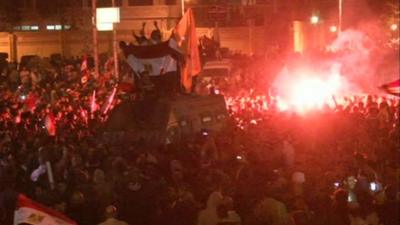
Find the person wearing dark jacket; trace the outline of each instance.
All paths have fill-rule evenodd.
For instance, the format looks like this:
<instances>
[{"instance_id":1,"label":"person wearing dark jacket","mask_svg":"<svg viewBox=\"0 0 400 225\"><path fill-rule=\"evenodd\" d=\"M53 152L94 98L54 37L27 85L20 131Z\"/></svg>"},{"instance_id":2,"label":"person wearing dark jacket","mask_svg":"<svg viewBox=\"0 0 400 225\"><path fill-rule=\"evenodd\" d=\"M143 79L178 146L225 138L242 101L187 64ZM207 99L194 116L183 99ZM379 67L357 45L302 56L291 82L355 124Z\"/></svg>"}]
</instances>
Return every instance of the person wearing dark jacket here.
<instances>
[{"instance_id":1,"label":"person wearing dark jacket","mask_svg":"<svg viewBox=\"0 0 400 225\"><path fill-rule=\"evenodd\" d=\"M348 194L349 194L346 190L342 189L339 189L334 192L333 197L333 203L328 217L328 221L327 221L329 225L351 225L350 221L348 205Z\"/></svg>"}]
</instances>

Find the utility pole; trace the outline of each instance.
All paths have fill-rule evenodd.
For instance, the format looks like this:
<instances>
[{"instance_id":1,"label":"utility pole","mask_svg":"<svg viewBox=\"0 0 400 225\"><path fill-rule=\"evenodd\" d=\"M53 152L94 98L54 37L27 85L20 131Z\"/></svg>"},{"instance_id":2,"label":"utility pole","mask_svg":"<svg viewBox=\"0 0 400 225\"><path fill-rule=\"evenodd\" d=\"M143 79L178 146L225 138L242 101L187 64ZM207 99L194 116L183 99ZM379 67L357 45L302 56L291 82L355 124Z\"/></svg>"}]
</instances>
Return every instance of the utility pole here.
<instances>
[{"instance_id":1,"label":"utility pole","mask_svg":"<svg viewBox=\"0 0 400 225\"><path fill-rule=\"evenodd\" d=\"M114 75L118 81L120 79L119 74L119 69L118 52L117 34L116 25L116 23L114 23L113 26L113 49L114 67ZM112 7L116 7L115 0L112 0Z\"/></svg>"},{"instance_id":2,"label":"utility pole","mask_svg":"<svg viewBox=\"0 0 400 225\"><path fill-rule=\"evenodd\" d=\"M342 29L342 12L343 0L338 0L338 15L339 19L338 17L339 22L338 29L338 34L340 34Z\"/></svg>"},{"instance_id":3,"label":"utility pole","mask_svg":"<svg viewBox=\"0 0 400 225\"><path fill-rule=\"evenodd\" d=\"M92 23L93 41L93 52L95 72L95 76L98 77L99 75L99 65L98 48L98 39L97 26L97 22L96 13L97 5L96 1L98 0L92 0Z\"/></svg>"},{"instance_id":4,"label":"utility pole","mask_svg":"<svg viewBox=\"0 0 400 225\"><path fill-rule=\"evenodd\" d=\"M186 0L181 0L181 12L182 18L185 12L185 5L184 1Z\"/></svg>"}]
</instances>

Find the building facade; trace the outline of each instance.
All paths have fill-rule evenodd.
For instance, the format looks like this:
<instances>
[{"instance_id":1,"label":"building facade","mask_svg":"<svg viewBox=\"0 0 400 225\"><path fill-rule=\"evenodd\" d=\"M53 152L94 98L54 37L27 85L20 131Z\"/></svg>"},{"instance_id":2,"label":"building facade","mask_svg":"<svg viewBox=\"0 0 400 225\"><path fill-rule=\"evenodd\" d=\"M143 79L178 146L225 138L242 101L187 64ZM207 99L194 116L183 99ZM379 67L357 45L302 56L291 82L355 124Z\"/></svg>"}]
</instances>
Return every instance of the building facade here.
<instances>
[{"instance_id":1,"label":"building facade","mask_svg":"<svg viewBox=\"0 0 400 225\"><path fill-rule=\"evenodd\" d=\"M228 48L233 51L251 54L261 54L267 51L266 47L279 45L288 47L293 44L293 27L291 21L310 14L309 10L302 10L300 14L289 0L228 0L224 1L214 0L183 0L184 8L191 8L194 12L198 36L211 35L216 25L218 26L219 36L222 47ZM13 26L12 32L0 32L0 52L10 53L9 61L19 61L23 55L31 55L48 56L52 54L61 54L67 57L91 53L93 48L92 43L92 17L91 0L54 0L54 5L48 5L50 1L38 0L18 0L22 20ZM145 31L148 36L154 28L153 21L157 22L165 37L168 38L170 32L182 16L182 0L115 0L116 7L120 7L120 15L121 21L114 27L117 31L117 40L133 41L132 31L138 33L145 21L147 25ZM112 52L112 32L99 32L99 53L108 53ZM97 0L97 7L108 7L112 6L112 0ZM305 3L309 0L301 0Z\"/></svg>"}]
</instances>

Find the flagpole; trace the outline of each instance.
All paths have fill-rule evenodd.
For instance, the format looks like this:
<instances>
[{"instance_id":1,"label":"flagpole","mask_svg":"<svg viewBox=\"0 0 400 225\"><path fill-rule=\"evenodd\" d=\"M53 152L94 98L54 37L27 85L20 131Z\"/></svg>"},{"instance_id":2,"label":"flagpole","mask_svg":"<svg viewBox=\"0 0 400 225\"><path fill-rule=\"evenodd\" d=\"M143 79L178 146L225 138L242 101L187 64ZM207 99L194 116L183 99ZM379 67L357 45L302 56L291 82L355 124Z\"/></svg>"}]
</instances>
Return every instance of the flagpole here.
<instances>
[{"instance_id":1,"label":"flagpole","mask_svg":"<svg viewBox=\"0 0 400 225\"><path fill-rule=\"evenodd\" d=\"M96 15L96 11L97 7L96 0L92 0L92 23L93 41L93 45L94 63L95 75L96 77L99 76L99 66L98 49L98 39L97 26L96 22L97 20Z\"/></svg>"},{"instance_id":2,"label":"flagpole","mask_svg":"<svg viewBox=\"0 0 400 225\"><path fill-rule=\"evenodd\" d=\"M114 75L118 81L120 79L119 75L119 71L118 54L118 49L117 36L116 23L114 23L113 26L113 49L114 67ZM116 7L115 2L115 0L112 0L112 7Z\"/></svg>"}]
</instances>

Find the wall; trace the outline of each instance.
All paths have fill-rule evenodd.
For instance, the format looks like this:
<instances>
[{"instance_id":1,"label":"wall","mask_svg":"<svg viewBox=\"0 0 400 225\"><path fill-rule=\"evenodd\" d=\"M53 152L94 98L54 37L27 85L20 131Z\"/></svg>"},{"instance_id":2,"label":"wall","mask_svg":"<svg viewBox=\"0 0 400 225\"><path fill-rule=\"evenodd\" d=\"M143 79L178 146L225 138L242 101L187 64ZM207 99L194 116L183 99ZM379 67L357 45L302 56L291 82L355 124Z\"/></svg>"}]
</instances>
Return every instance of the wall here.
<instances>
[{"instance_id":1,"label":"wall","mask_svg":"<svg viewBox=\"0 0 400 225\"><path fill-rule=\"evenodd\" d=\"M0 52L5 52L9 54L10 57L10 43L9 34L5 32L0 32Z\"/></svg>"},{"instance_id":2,"label":"wall","mask_svg":"<svg viewBox=\"0 0 400 225\"><path fill-rule=\"evenodd\" d=\"M46 57L56 53L61 54L64 52L64 56L76 56L91 52L92 46L92 38L91 33L87 32L71 31L65 31L64 33L60 31L54 31L50 32L15 32L15 54L14 58L10 49L12 49L12 42L10 42L10 35L7 33L0 33L0 52L7 52L10 56L9 60L18 62L23 55L37 55L42 57ZM112 36L111 32L99 32L99 53L110 52L112 51Z\"/></svg>"}]
</instances>

